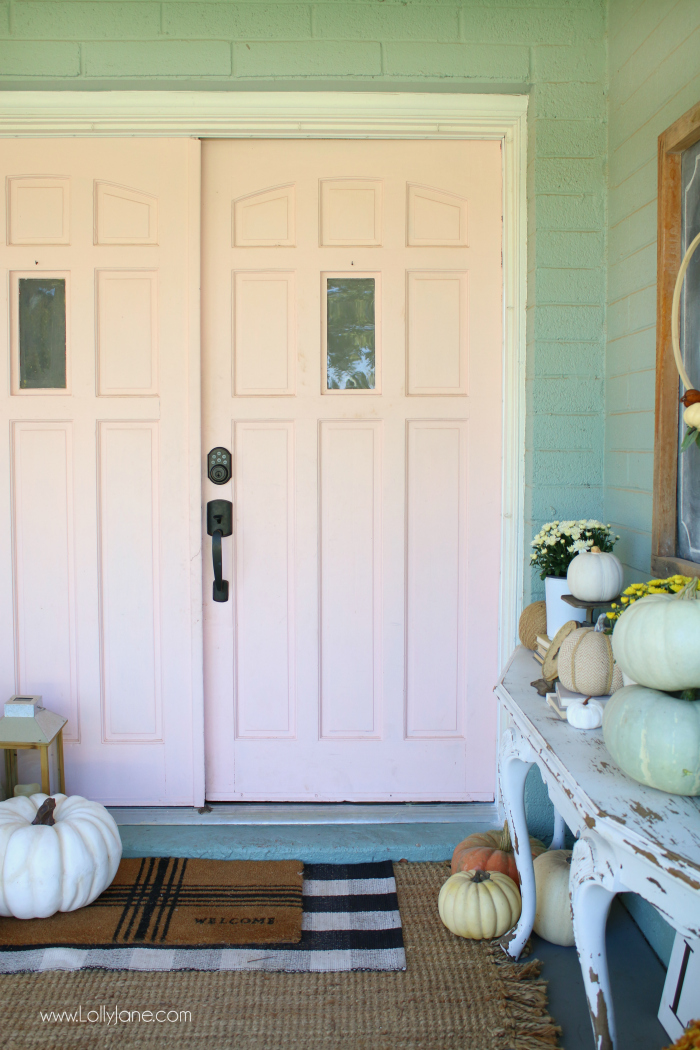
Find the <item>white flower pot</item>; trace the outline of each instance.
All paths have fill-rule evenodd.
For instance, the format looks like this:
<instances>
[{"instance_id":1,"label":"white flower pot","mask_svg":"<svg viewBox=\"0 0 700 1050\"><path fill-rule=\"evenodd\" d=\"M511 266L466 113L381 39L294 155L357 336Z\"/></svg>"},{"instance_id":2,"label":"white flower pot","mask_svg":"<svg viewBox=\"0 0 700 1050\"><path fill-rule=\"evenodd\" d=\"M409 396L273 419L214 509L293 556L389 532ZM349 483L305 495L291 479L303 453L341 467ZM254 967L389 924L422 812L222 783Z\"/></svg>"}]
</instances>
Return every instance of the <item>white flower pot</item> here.
<instances>
[{"instance_id":1,"label":"white flower pot","mask_svg":"<svg viewBox=\"0 0 700 1050\"><path fill-rule=\"evenodd\" d=\"M582 623L586 622L586 610L574 608L562 600L561 595L570 593L568 582L566 578L546 577L545 585L547 634L551 641L562 626L571 619Z\"/></svg>"}]
</instances>

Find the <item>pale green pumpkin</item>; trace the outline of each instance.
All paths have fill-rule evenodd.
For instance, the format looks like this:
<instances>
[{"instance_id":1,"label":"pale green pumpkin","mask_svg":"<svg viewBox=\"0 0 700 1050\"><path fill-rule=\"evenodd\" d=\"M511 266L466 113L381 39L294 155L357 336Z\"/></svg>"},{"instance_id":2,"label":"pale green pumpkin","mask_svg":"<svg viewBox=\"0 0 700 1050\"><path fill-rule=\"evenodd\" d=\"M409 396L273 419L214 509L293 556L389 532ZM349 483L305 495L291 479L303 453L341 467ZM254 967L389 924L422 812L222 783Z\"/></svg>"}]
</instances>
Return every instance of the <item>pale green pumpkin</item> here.
<instances>
[{"instance_id":1,"label":"pale green pumpkin","mask_svg":"<svg viewBox=\"0 0 700 1050\"><path fill-rule=\"evenodd\" d=\"M700 700L677 699L659 691L636 685L619 689L607 703L603 719L603 731L606 747L617 764L633 779L658 789L676 794L694 796L700 795Z\"/></svg>"},{"instance_id":2,"label":"pale green pumpkin","mask_svg":"<svg viewBox=\"0 0 700 1050\"><path fill-rule=\"evenodd\" d=\"M700 594L695 578L678 594L648 596L636 601L625 610L615 625L612 637L613 654L622 671L636 682L647 687L672 692L700 687Z\"/></svg>"}]
</instances>

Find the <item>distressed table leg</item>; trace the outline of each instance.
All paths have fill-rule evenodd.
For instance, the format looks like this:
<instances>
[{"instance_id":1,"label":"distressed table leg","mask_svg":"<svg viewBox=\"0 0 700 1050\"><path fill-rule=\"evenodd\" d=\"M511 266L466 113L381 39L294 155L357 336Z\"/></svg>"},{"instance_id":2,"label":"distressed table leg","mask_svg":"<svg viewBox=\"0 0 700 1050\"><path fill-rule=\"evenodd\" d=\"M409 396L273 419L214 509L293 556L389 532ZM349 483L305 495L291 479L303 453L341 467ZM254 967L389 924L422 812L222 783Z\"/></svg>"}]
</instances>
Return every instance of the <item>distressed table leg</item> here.
<instances>
[{"instance_id":1,"label":"distressed table leg","mask_svg":"<svg viewBox=\"0 0 700 1050\"><path fill-rule=\"evenodd\" d=\"M564 820L555 807L554 812L554 829L552 841L549 848L553 850L559 850L565 848L565 837L566 825Z\"/></svg>"},{"instance_id":2,"label":"distressed table leg","mask_svg":"<svg viewBox=\"0 0 700 1050\"><path fill-rule=\"evenodd\" d=\"M524 801L525 780L534 759L529 746L512 727L503 736L500 749L501 784L506 812L519 875L522 909L519 923L500 941L504 951L514 960L518 959L532 931L536 908L536 895L532 857L530 848Z\"/></svg>"},{"instance_id":3,"label":"distressed table leg","mask_svg":"<svg viewBox=\"0 0 700 1050\"><path fill-rule=\"evenodd\" d=\"M598 855L600 851L594 843L587 839L581 839L575 844L570 879L570 888L575 938L591 1019L596 1050L614 1050L617 1045L613 1007L608 971L605 936L607 919L611 904L617 891L613 865L605 863L605 858Z\"/></svg>"}]
</instances>

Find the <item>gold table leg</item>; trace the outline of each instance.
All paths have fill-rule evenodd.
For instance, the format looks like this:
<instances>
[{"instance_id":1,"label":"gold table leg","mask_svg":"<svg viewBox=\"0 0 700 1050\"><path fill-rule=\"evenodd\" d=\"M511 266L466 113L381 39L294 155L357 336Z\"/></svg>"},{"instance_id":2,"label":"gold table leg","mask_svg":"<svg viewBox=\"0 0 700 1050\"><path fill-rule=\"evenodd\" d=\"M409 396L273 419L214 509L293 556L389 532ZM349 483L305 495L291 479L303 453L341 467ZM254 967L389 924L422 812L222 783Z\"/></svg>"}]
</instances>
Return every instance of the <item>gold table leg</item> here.
<instances>
[{"instance_id":1,"label":"gold table leg","mask_svg":"<svg viewBox=\"0 0 700 1050\"><path fill-rule=\"evenodd\" d=\"M39 746L41 766L41 784L42 792L48 795L50 794L50 786L49 763L48 746Z\"/></svg>"},{"instance_id":2,"label":"gold table leg","mask_svg":"<svg viewBox=\"0 0 700 1050\"><path fill-rule=\"evenodd\" d=\"M59 791L65 794L64 758L63 753L63 745L62 728L57 735L57 753L59 784Z\"/></svg>"}]
</instances>

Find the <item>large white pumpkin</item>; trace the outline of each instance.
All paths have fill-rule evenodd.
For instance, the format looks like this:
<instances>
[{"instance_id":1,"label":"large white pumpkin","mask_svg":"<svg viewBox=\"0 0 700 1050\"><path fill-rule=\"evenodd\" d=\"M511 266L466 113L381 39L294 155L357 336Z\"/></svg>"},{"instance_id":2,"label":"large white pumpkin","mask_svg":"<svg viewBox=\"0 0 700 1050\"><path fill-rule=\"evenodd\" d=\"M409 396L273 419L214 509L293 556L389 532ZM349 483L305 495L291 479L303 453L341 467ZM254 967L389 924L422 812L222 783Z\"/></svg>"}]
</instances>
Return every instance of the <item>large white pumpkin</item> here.
<instances>
[{"instance_id":1,"label":"large white pumpkin","mask_svg":"<svg viewBox=\"0 0 700 1050\"><path fill-rule=\"evenodd\" d=\"M459 936L474 939L490 939L501 936L515 925L521 914L521 897L517 886L509 876L497 871L456 871L443 885L438 896L438 909L440 917L449 930Z\"/></svg>"},{"instance_id":2,"label":"large white pumpkin","mask_svg":"<svg viewBox=\"0 0 700 1050\"><path fill-rule=\"evenodd\" d=\"M684 594L647 596L636 601L625 610L616 623L612 636L612 647L615 658L622 671L638 684L654 689L669 692L700 687L700 602L689 587Z\"/></svg>"},{"instance_id":3,"label":"large white pumpkin","mask_svg":"<svg viewBox=\"0 0 700 1050\"><path fill-rule=\"evenodd\" d=\"M114 879L122 855L122 846L116 822L103 806L77 795L71 797L58 793L54 797L39 793L31 796L15 797L0 803L0 915L24 919L48 917L59 911L72 911L91 903ZM49 798L55 799L54 824L33 824L40 807Z\"/></svg>"},{"instance_id":4,"label":"large white pumpkin","mask_svg":"<svg viewBox=\"0 0 700 1050\"><path fill-rule=\"evenodd\" d=\"M569 893L570 868L572 855L572 850L547 850L533 861L537 897L536 912L534 927L535 932L544 939L552 943L564 946L573 946L575 942L574 938L573 921Z\"/></svg>"},{"instance_id":5,"label":"large white pumpkin","mask_svg":"<svg viewBox=\"0 0 700 1050\"><path fill-rule=\"evenodd\" d=\"M596 601L607 602L621 593L623 582L623 571L621 563L614 554L600 551L596 546L590 551L581 551L570 563L567 572L567 582L572 595L582 601Z\"/></svg>"}]
</instances>

